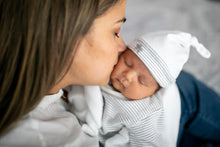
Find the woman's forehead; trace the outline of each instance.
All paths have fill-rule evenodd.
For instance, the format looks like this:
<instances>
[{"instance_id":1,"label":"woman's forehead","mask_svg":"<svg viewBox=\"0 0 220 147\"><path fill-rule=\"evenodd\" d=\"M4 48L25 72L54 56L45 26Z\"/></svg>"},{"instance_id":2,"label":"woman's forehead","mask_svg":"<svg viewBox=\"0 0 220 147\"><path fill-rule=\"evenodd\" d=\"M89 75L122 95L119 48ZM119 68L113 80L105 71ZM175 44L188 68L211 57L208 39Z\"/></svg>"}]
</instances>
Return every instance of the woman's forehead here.
<instances>
[{"instance_id":1,"label":"woman's forehead","mask_svg":"<svg viewBox=\"0 0 220 147\"><path fill-rule=\"evenodd\" d=\"M108 10L102 15L95 20L105 20L106 23L110 23L112 25L119 23L123 23L125 19L125 14L126 4L126 0L121 0L119 1L112 7Z\"/></svg>"}]
</instances>

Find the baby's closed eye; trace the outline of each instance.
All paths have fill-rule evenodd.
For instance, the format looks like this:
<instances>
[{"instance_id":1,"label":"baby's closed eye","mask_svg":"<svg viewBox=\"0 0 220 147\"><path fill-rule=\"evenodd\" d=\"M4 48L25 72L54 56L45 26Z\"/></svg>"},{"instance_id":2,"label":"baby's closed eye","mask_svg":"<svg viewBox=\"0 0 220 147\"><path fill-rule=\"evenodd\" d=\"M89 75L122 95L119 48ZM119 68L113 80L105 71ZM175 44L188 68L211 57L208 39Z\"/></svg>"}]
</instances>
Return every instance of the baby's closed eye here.
<instances>
[{"instance_id":1,"label":"baby's closed eye","mask_svg":"<svg viewBox=\"0 0 220 147\"><path fill-rule=\"evenodd\" d=\"M147 82L146 77L142 76L138 76L138 82L141 84L146 86L147 84Z\"/></svg>"}]
</instances>

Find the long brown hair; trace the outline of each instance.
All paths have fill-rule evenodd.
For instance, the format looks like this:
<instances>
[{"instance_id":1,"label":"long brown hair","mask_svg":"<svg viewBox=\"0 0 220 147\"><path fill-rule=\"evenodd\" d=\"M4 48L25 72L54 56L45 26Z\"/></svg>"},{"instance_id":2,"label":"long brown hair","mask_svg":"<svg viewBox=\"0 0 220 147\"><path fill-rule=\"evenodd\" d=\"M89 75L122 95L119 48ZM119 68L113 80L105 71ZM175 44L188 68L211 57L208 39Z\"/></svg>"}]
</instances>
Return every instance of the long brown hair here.
<instances>
[{"instance_id":1,"label":"long brown hair","mask_svg":"<svg viewBox=\"0 0 220 147\"><path fill-rule=\"evenodd\" d=\"M0 135L7 132L13 125L17 121L23 116L33 109L49 91L54 85L67 66L77 48L77 43L79 43L79 38L83 37L89 30L95 18L96 18L104 13L111 7L115 5L120 0L0 0L0 69L1 67L0 77Z\"/></svg>"}]
</instances>

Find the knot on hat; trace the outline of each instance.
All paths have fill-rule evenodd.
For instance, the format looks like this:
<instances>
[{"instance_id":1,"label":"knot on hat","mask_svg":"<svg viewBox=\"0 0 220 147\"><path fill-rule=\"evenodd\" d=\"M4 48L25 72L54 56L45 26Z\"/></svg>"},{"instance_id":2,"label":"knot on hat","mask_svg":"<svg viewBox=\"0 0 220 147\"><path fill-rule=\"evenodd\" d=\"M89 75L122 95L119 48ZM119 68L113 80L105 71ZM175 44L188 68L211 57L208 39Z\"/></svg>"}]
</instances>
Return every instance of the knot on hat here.
<instances>
[{"instance_id":1,"label":"knot on hat","mask_svg":"<svg viewBox=\"0 0 220 147\"><path fill-rule=\"evenodd\" d=\"M161 87L166 87L170 84L174 82L182 69L184 64L185 64L189 57L190 49L192 47L197 50L200 55L206 58L209 58L211 54L208 49L207 49L200 43L199 43L197 38L188 33L183 32L179 31L160 31L158 32L150 33L139 37L127 46L139 57L149 70L153 76L157 81Z\"/></svg>"},{"instance_id":2,"label":"knot on hat","mask_svg":"<svg viewBox=\"0 0 220 147\"><path fill-rule=\"evenodd\" d=\"M188 33L181 32L178 34L168 34L169 39L173 41L177 41L176 42L181 44L183 48L184 47L190 48L191 45L202 57L206 58L210 58L211 54L209 50L205 48L203 44L199 43L197 38Z\"/></svg>"}]
</instances>

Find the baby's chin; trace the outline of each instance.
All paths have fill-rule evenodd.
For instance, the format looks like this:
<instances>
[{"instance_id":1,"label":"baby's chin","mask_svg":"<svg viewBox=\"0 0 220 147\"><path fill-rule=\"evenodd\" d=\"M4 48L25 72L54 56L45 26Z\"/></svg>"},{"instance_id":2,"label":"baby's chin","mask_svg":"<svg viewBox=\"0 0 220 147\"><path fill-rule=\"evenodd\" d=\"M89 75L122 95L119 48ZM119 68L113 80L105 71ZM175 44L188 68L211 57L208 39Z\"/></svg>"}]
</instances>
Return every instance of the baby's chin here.
<instances>
[{"instance_id":1,"label":"baby's chin","mask_svg":"<svg viewBox=\"0 0 220 147\"><path fill-rule=\"evenodd\" d=\"M128 99L131 100L139 100L145 98L147 97L143 96L138 93L134 91L130 92L132 91L126 91L126 89L125 89L120 93Z\"/></svg>"},{"instance_id":2,"label":"baby's chin","mask_svg":"<svg viewBox=\"0 0 220 147\"><path fill-rule=\"evenodd\" d=\"M129 94L125 92L127 90L123 89L123 88L120 84L119 82L113 80L112 83L114 89L119 92L127 98L127 99L132 100L136 100L143 99L143 98L139 96L134 94L135 93Z\"/></svg>"},{"instance_id":3,"label":"baby's chin","mask_svg":"<svg viewBox=\"0 0 220 147\"><path fill-rule=\"evenodd\" d=\"M141 97L137 94L136 96L133 92L132 95L127 93L122 93L122 95L124 95L127 99L132 100L139 100L144 98L146 97Z\"/></svg>"}]
</instances>

